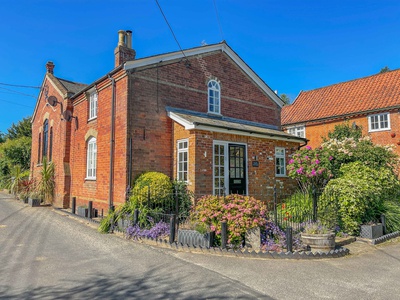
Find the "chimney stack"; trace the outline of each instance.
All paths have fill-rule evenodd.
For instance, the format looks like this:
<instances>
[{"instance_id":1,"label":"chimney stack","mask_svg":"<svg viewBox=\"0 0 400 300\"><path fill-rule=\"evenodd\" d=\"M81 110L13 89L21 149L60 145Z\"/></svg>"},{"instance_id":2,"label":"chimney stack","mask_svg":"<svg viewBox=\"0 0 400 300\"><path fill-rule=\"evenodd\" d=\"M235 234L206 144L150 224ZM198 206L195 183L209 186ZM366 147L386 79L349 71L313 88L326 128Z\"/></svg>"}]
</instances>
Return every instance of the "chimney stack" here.
<instances>
[{"instance_id":1,"label":"chimney stack","mask_svg":"<svg viewBox=\"0 0 400 300\"><path fill-rule=\"evenodd\" d=\"M48 61L46 64L47 73L53 74L53 71L55 66L53 62L52 61Z\"/></svg>"},{"instance_id":2,"label":"chimney stack","mask_svg":"<svg viewBox=\"0 0 400 300\"><path fill-rule=\"evenodd\" d=\"M126 31L122 30L118 30L118 42L117 46L114 51L115 57L115 67L117 67L127 61L134 60L136 55L136 51L132 48L132 31L128 30Z\"/></svg>"}]
</instances>

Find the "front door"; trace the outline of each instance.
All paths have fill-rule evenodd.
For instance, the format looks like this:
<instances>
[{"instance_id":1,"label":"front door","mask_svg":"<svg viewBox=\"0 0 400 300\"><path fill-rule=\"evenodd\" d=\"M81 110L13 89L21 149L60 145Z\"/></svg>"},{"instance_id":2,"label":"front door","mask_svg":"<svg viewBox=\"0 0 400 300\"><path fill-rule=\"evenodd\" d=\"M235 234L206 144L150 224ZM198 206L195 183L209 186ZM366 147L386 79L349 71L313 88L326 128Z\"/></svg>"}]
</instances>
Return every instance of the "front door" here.
<instances>
[{"instance_id":1,"label":"front door","mask_svg":"<svg viewBox=\"0 0 400 300\"><path fill-rule=\"evenodd\" d=\"M245 157L245 145L237 145L229 144L229 190L230 194L237 194L246 195L246 180Z\"/></svg>"},{"instance_id":2,"label":"front door","mask_svg":"<svg viewBox=\"0 0 400 300\"><path fill-rule=\"evenodd\" d=\"M214 148L213 155L214 153L213 179L214 189L213 191L215 195L238 194L247 194L247 181L246 174L247 176L246 161L246 145L232 144L225 142L214 142Z\"/></svg>"}]
</instances>

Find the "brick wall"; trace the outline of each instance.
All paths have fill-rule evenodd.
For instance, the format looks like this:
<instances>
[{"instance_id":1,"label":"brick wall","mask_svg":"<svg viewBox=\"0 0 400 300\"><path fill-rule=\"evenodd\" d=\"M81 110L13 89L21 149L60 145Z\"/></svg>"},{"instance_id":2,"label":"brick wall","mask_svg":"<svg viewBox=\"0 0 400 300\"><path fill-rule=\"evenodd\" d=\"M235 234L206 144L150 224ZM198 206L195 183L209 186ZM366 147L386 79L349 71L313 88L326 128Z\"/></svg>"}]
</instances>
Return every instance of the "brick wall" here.
<instances>
[{"instance_id":1,"label":"brick wall","mask_svg":"<svg viewBox=\"0 0 400 300\"><path fill-rule=\"evenodd\" d=\"M375 144L386 145L395 145L395 149L396 153L400 155L400 146L396 144L400 141L400 128L399 115L397 111L390 113L391 129L382 131L374 132L368 132L368 118L366 115L362 116L358 116L347 120L347 121L350 126L355 122L355 124L362 127L362 133L364 136L369 135ZM332 121L321 123L306 124L306 138L310 140L308 144L309 145L314 148L319 146L323 142L322 137L328 137L328 132L333 131L335 126L338 125L343 124L344 120L335 120ZM390 135L393 133L397 134L394 138Z\"/></svg>"},{"instance_id":2,"label":"brick wall","mask_svg":"<svg viewBox=\"0 0 400 300\"><path fill-rule=\"evenodd\" d=\"M98 114L96 119L88 121L89 105L88 99L84 93L74 100L74 114L78 119L78 127L72 126L71 149L71 165L73 165L71 172L72 177L71 196L76 197L77 205L87 205L88 201L93 201L94 208L102 209L106 212L109 206L110 192L110 161L111 129L112 91L111 80L107 78L95 86L98 91ZM125 202L125 195L127 183L127 78L124 72L120 71L112 77L116 79L115 134L115 151L113 179L112 190L113 188L113 204L116 206ZM97 145L97 169L96 180L92 180L86 179L87 154L87 141L90 136L96 137Z\"/></svg>"},{"instance_id":3,"label":"brick wall","mask_svg":"<svg viewBox=\"0 0 400 300\"><path fill-rule=\"evenodd\" d=\"M69 186L70 182L69 163L69 145L68 141L70 137L70 129L71 123L62 120L60 103L55 107L46 104L45 94L44 91L38 101L37 108L32 124L32 141L31 164L31 176L37 180L41 179L39 174L42 167L41 161L42 159L42 153L38 154L39 150L39 133L41 138L40 152L42 152L43 146L43 125L46 118L49 122L48 137L48 146L50 150L50 131L52 130L53 136L52 157L52 161L55 165L55 189L54 206L59 207L67 207L69 200ZM53 84L51 80L46 77L42 86L48 88L47 93L48 96L56 96L57 100L63 103L64 109L69 107L69 101L62 96L57 88Z\"/></svg>"},{"instance_id":4,"label":"brick wall","mask_svg":"<svg viewBox=\"0 0 400 300\"><path fill-rule=\"evenodd\" d=\"M130 74L129 101L129 134L133 139L133 179L146 171L160 171L171 177L176 175L176 167L173 162L173 154L175 143L172 139L172 120L168 118L165 110L166 106L186 109L208 113L207 81L210 77L219 81L221 88L221 114L225 116L280 126L280 107L260 90L237 66L227 55L220 52L215 52L210 54L190 58L190 66L183 61L177 61L166 64L157 64L150 68L138 70Z\"/></svg>"}]
</instances>

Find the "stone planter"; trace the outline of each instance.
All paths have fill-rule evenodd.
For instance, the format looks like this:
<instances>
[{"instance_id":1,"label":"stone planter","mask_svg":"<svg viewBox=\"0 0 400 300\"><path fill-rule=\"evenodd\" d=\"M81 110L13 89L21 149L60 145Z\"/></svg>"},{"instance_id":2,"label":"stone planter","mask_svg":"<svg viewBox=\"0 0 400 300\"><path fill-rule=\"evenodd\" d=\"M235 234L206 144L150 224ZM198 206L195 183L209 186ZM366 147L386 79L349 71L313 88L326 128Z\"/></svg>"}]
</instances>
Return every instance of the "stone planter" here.
<instances>
[{"instance_id":1,"label":"stone planter","mask_svg":"<svg viewBox=\"0 0 400 300\"><path fill-rule=\"evenodd\" d=\"M117 223L118 229L121 231L125 231L127 227L131 225L131 223L129 219L124 219L120 218Z\"/></svg>"},{"instance_id":2,"label":"stone planter","mask_svg":"<svg viewBox=\"0 0 400 300\"><path fill-rule=\"evenodd\" d=\"M376 239L382 236L383 236L383 225L380 223L376 224L368 225L361 225L360 236L362 238L372 239Z\"/></svg>"},{"instance_id":3,"label":"stone planter","mask_svg":"<svg viewBox=\"0 0 400 300\"><path fill-rule=\"evenodd\" d=\"M209 248L213 246L214 240L214 232L210 233L210 232L203 234L195 230L185 230L179 229L178 232L178 243L180 243L184 245L195 246L200 246Z\"/></svg>"},{"instance_id":4,"label":"stone planter","mask_svg":"<svg viewBox=\"0 0 400 300\"><path fill-rule=\"evenodd\" d=\"M40 206L41 201L40 199L34 198L29 197L28 200L28 205L32 207L35 207Z\"/></svg>"},{"instance_id":5,"label":"stone planter","mask_svg":"<svg viewBox=\"0 0 400 300\"><path fill-rule=\"evenodd\" d=\"M82 217L88 217L88 208L86 207L78 206L76 211L77 215L81 216Z\"/></svg>"},{"instance_id":6,"label":"stone planter","mask_svg":"<svg viewBox=\"0 0 400 300\"><path fill-rule=\"evenodd\" d=\"M302 242L310 247L312 252L329 252L330 250L334 250L335 246L335 234L332 232L325 234L312 234L302 233L301 236Z\"/></svg>"}]
</instances>

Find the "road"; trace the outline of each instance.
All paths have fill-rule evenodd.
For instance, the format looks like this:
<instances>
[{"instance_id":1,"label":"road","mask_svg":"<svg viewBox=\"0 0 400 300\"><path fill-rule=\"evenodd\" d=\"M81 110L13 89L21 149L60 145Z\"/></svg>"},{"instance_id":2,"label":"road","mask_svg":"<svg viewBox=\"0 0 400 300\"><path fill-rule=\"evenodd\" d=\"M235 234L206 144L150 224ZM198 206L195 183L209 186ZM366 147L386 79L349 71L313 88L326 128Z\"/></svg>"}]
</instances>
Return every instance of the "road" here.
<instances>
[{"instance_id":1,"label":"road","mask_svg":"<svg viewBox=\"0 0 400 300\"><path fill-rule=\"evenodd\" d=\"M131 242L115 235L99 234L93 226L49 207L33 208L16 201L6 194L0 193L0 299L207 299L400 299L400 242L390 243L382 247L365 246L360 254L338 259L329 259L313 261L281 260L266 260L213 256L170 251Z\"/></svg>"}]
</instances>

